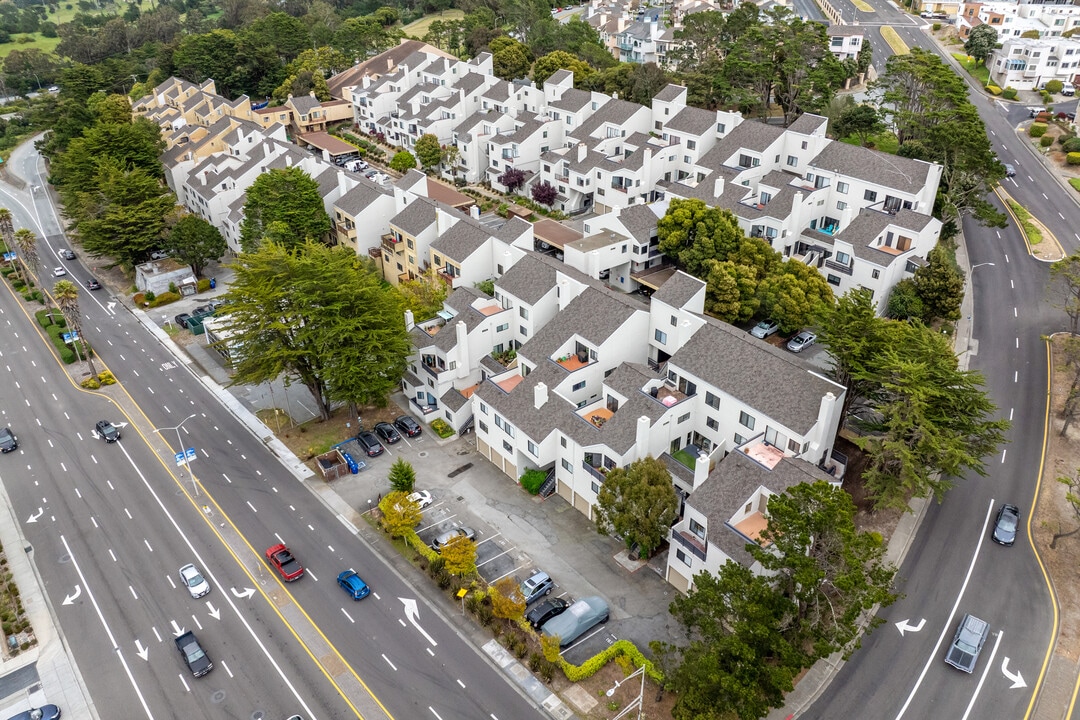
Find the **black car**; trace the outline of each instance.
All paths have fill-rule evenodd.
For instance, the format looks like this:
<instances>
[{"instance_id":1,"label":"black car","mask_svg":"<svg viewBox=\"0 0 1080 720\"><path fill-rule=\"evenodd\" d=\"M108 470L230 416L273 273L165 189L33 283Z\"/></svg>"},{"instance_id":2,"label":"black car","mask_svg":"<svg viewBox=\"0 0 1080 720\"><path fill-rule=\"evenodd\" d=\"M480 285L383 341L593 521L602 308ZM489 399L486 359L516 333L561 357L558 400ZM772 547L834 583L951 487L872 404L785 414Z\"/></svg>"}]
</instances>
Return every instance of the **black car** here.
<instances>
[{"instance_id":1,"label":"black car","mask_svg":"<svg viewBox=\"0 0 1080 720\"><path fill-rule=\"evenodd\" d=\"M115 442L121 438L121 432L110 421L102 420L96 423L95 427L96 431L106 443L111 443Z\"/></svg>"},{"instance_id":2,"label":"black car","mask_svg":"<svg viewBox=\"0 0 1080 720\"><path fill-rule=\"evenodd\" d=\"M92 291L100 289L101 287L100 283L94 278L91 278L86 281L87 288Z\"/></svg>"},{"instance_id":3,"label":"black car","mask_svg":"<svg viewBox=\"0 0 1080 720\"><path fill-rule=\"evenodd\" d=\"M539 630L541 626L549 620L565 611L570 604L568 601L562 598L557 597L547 599L537 604L527 613L526 618L535 630Z\"/></svg>"},{"instance_id":4,"label":"black car","mask_svg":"<svg viewBox=\"0 0 1080 720\"><path fill-rule=\"evenodd\" d=\"M379 422L374 426L374 430L381 440L385 441L388 444L393 444L401 441L401 436L392 424L385 422Z\"/></svg>"},{"instance_id":5,"label":"black car","mask_svg":"<svg viewBox=\"0 0 1080 720\"><path fill-rule=\"evenodd\" d=\"M59 707L53 704L48 704L40 707L27 710L12 717L8 720L58 720L61 716L61 711Z\"/></svg>"},{"instance_id":6,"label":"black car","mask_svg":"<svg viewBox=\"0 0 1080 720\"><path fill-rule=\"evenodd\" d=\"M410 415L404 415L394 419L393 424L397 429L408 437L414 437L421 434L422 428Z\"/></svg>"},{"instance_id":7,"label":"black car","mask_svg":"<svg viewBox=\"0 0 1080 720\"><path fill-rule=\"evenodd\" d=\"M61 258L65 260L76 260L76 255L72 250L68 249L62 249L57 252Z\"/></svg>"},{"instance_id":8,"label":"black car","mask_svg":"<svg viewBox=\"0 0 1080 720\"><path fill-rule=\"evenodd\" d=\"M18 446L17 438L13 432L9 427L2 427L0 430L0 453L7 453L16 450Z\"/></svg>"},{"instance_id":9,"label":"black car","mask_svg":"<svg viewBox=\"0 0 1080 720\"><path fill-rule=\"evenodd\" d=\"M992 539L999 544L1007 546L1012 546L1015 541L1020 520L1020 512L1018 506L1006 503L998 511L992 535Z\"/></svg>"},{"instance_id":10,"label":"black car","mask_svg":"<svg viewBox=\"0 0 1080 720\"><path fill-rule=\"evenodd\" d=\"M356 441L369 457L375 457L381 455L384 449L375 433L368 431L362 431L356 436Z\"/></svg>"},{"instance_id":11,"label":"black car","mask_svg":"<svg viewBox=\"0 0 1080 720\"><path fill-rule=\"evenodd\" d=\"M191 318L191 315L187 313L180 313L173 318L176 324L183 328L188 329L188 322Z\"/></svg>"}]
</instances>

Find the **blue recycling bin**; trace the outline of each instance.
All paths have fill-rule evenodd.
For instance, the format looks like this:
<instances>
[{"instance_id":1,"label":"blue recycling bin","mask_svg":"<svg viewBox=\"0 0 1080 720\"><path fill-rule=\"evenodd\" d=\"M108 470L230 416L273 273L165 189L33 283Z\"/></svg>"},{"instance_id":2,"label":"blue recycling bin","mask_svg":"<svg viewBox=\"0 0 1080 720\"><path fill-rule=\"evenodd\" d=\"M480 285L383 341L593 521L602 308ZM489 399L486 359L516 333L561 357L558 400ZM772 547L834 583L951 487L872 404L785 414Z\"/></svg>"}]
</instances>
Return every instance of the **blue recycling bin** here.
<instances>
[{"instance_id":1,"label":"blue recycling bin","mask_svg":"<svg viewBox=\"0 0 1080 720\"><path fill-rule=\"evenodd\" d=\"M210 281L210 288L215 290L216 286L216 278L211 278Z\"/></svg>"},{"instance_id":2,"label":"blue recycling bin","mask_svg":"<svg viewBox=\"0 0 1080 720\"><path fill-rule=\"evenodd\" d=\"M342 455L346 462L349 468L351 474L358 474L360 469L357 463L348 452L342 452Z\"/></svg>"}]
</instances>

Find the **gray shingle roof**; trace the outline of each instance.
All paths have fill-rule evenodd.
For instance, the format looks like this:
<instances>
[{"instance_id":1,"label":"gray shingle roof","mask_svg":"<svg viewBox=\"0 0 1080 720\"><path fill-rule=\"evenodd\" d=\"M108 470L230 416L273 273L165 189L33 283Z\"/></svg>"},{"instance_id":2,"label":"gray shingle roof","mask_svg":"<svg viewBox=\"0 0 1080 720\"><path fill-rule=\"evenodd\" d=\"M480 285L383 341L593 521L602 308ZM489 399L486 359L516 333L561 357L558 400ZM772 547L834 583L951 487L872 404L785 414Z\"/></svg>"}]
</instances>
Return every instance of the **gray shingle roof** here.
<instances>
[{"instance_id":1,"label":"gray shingle roof","mask_svg":"<svg viewBox=\"0 0 1080 720\"><path fill-rule=\"evenodd\" d=\"M619 454L626 453L636 441L638 419L643 416L649 417L650 426L655 426L669 409L642 390L646 383L660 377L648 368L637 364L621 363L604 381L604 385L626 398L613 415L599 428L573 411L565 418L558 422L558 426L578 443L585 446L602 444Z\"/></svg>"},{"instance_id":2,"label":"gray shingle roof","mask_svg":"<svg viewBox=\"0 0 1080 720\"><path fill-rule=\"evenodd\" d=\"M469 401L461 392L454 388L450 388L439 400L440 404L454 412L456 412Z\"/></svg>"},{"instance_id":3,"label":"gray shingle roof","mask_svg":"<svg viewBox=\"0 0 1080 720\"><path fill-rule=\"evenodd\" d=\"M774 494L780 494L802 483L834 480L812 464L804 460L784 457L771 471L737 450L730 453L718 463L703 483L687 497L687 504L707 517L707 540L738 563L748 566L754 561L746 549L749 540L727 524L740 508L762 487Z\"/></svg>"},{"instance_id":4,"label":"gray shingle roof","mask_svg":"<svg viewBox=\"0 0 1080 720\"><path fill-rule=\"evenodd\" d=\"M390 224L398 228L404 233L415 237L436 222L436 209L434 203L425 198L418 198L414 199L400 212L390 220Z\"/></svg>"},{"instance_id":5,"label":"gray shingle roof","mask_svg":"<svg viewBox=\"0 0 1080 720\"><path fill-rule=\"evenodd\" d=\"M899 257L895 252L886 252L871 245L891 226L910 230L914 232L921 232L934 218L907 210L901 210L894 216L887 213L864 208L835 238L852 244L856 257L886 267Z\"/></svg>"},{"instance_id":6,"label":"gray shingle roof","mask_svg":"<svg viewBox=\"0 0 1080 720\"><path fill-rule=\"evenodd\" d=\"M545 85L549 83L553 85L557 85L569 77L569 78L573 79L573 73L565 69L557 70L545 80Z\"/></svg>"},{"instance_id":7,"label":"gray shingle roof","mask_svg":"<svg viewBox=\"0 0 1080 720\"><path fill-rule=\"evenodd\" d=\"M458 220L454 225L431 244L432 250L438 252L446 258L460 263L464 262L490 239L490 233L469 219L462 218Z\"/></svg>"},{"instance_id":8,"label":"gray shingle roof","mask_svg":"<svg viewBox=\"0 0 1080 720\"><path fill-rule=\"evenodd\" d=\"M674 308L681 308L685 305L698 293L705 287L706 283L682 271L678 271L668 279L653 295L653 299L658 300Z\"/></svg>"},{"instance_id":9,"label":"gray shingle roof","mask_svg":"<svg viewBox=\"0 0 1080 720\"><path fill-rule=\"evenodd\" d=\"M343 195L335 202L335 206L345 214L355 218L360 213L372 203L381 195L386 194L384 190L379 188L365 179Z\"/></svg>"},{"instance_id":10,"label":"gray shingle roof","mask_svg":"<svg viewBox=\"0 0 1080 720\"><path fill-rule=\"evenodd\" d=\"M791 132L807 135L812 134L828 122L827 118L809 113L805 113L797 118L787 129Z\"/></svg>"},{"instance_id":11,"label":"gray shingle roof","mask_svg":"<svg viewBox=\"0 0 1080 720\"><path fill-rule=\"evenodd\" d=\"M862 180L912 194L920 192L925 185L931 164L921 161L888 154L840 142L834 141L827 144L822 150L810 163L811 167L840 173Z\"/></svg>"},{"instance_id":12,"label":"gray shingle roof","mask_svg":"<svg viewBox=\"0 0 1080 720\"><path fill-rule=\"evenodd\" d=\"M566 90L560 98L554 102L550 103L551 107L571 112L576 112L582 109L590 100L591 94L587 91L570 88Z\"/></svg>"},{"instance_id":13,"label":"gray shingle roof","mask_svg":"<svg viewBox=\"0 0 1080 720\"><path fill-rule=\"evenodd\" d=\"M773 143L784 134L785 128L752 120L745 120L730 131L710 152L719 151L726 159L741 149L745 149L760 153L765 151Z\"/></svg>"},{"instance_id":14,"label":"gray shingle roof","mask_svg":"<svg viewBox=\"0 0 1080 720\"><path fill-rule=\"evenodd\" d=\"M622 125L644 107L624 100L612 99L601 106L575 130L569 133L575 138L582 140L590 136L605 123L611 123L618 126Z\"/></svg>"},{"instance_id":15,"label":"gray shingle roof","mask_svg":"<svg viewBox=\"0 0 1080 720\"><path fill-rule=\"evenodd\" d=\"M669 366L681 368L798 433L805 434L817 421L822 397L829 391L838 396L844 391L842 387L812 372L808 363L741 330L707 317L706 322L670 359Z\"/></svg>"},{"instance_id":16,"label":"gray shingle roof","mask_svg":"<svg viewBox=\"0 0 1080 720\"><path fill-rule=\"evenodd\" d=\"M665 125L666 129L678 132L684 132L696 136L702 135L713 128L716 123L716 112L693 107L685 107Z\"/></svg>"},{"instance_id":17,"label":"gray shingle roof","mask_svg":"<svg viewBox=\"0 0 1080 720\"><path fill-rule=\"evenodd\" d=\"M634 313L643 311L631 300L623 298L613 291L603 291L595 286L588 288L572 300L529 340L519 349L519 354L540 364L547 361L566 340L576 335L582 338L594 347L599 347L621 328Z\"/></svg>"},{"instance_id":18,"label":"gray shingle roof","mask_svg":"<svg viewBox=\"0 0 1080 720\"><path fill-rule=\"evenodd\" d=\"M649 205L641 204L636 204L621 210L618 219L635 240L646 245L657 233L658 217Z\"/></svg>"},{"instance_id":19,"label":"gray shingle roof","mask_svg":"<svg viewBox=\"0 0 1080 720\"><path fill-rule=\"evenodd\" d=\"M555 287L556 279L555 269L540 261L535 254L529 253L520 259L503 274L496 282L496 286L524 302L531 305L536 303Z\"/></svg>"},{"instance_id":20,"label":"gray shingle roof","mask_svg":"<svg viewBox=\"0 0 1080 720\"><path fill-rule=\"evenodd\" d=\"M685 87L674 84L669 84L655 95L653 99L664 102L673 102L688 91Z\"/></svg>"},{"instance_id":21,"label":"gray shingle roof","mask_svg":"<svg viewBox=\"0 0 1080 720\"><path fill-rule=\"evenodd\" d=\"M309 95L293 96L289 101L296 111L302 115L306 115L320 106L320 102L315 98Z\"/></svg>"}]
</instances>

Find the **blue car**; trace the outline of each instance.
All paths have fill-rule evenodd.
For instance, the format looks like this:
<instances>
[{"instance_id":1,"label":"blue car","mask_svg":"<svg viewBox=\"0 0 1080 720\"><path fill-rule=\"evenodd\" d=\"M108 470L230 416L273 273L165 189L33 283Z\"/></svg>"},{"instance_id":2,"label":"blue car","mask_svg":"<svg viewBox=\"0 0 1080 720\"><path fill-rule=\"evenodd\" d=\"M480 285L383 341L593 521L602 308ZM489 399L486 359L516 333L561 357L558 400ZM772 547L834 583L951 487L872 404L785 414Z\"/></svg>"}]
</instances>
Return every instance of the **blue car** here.
<instances>
[{"instance_id":1,"label":"blue car","mask_svg":"<svg viewBox=\"0 0 1080 720\"><path fill-rule=\"evenodd\" d=\"M337 578L338 584L355 600L360 600L366 597L370 594L370 588L354 570L350 569L339 574Z\"/></svg>"}]
</instances>

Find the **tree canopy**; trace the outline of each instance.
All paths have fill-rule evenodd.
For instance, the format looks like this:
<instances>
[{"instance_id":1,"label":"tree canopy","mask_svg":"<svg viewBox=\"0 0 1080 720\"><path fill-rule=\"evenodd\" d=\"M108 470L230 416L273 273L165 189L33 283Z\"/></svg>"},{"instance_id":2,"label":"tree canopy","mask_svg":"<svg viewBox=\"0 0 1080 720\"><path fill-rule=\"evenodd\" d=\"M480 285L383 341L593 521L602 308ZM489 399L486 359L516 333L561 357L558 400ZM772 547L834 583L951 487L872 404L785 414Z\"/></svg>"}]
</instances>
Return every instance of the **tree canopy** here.
<instances>
[{"instance_id":1,"label":"tree canopy","mask_svg":"<svg viewBox=\"0 0 1080 720\"><path fill-rule=\"evenodd\" d=\"M299 246L309 240L318 240L331 230L331 222L325 211L317 183L298 166L273 169L258 176L248 189L240 235L241 245L245 252L253 252L267 235L272 223L283 223L275 239L291 247Z\"/></svg>"},{"instance_id":2,"label":"tree canopy","mask_svg":"<svg viewBox=\"0 0 1080 720\"><path fill-rule=\"evenodd\" d=\"M208 262L219 260L227 250L227 243L219 231L207 221L195 215L185 215L178 220L169 233L167 244L174 257L191 266L197 277L202 277L202 273Z\"/></svg>"},{"instance_id":3,"label":"tree canopy","mask_svg":"<svg viewBox=\"0 0 1080 720\"><path fill-rule=\"evenodd\" d=\"M667 538L668 532L677 515L679 503L669 472L661 461L650 456L608 471L597 497L595 520L597 529L602 535L615 534L623 538L628 550L637 544L640 556L649 558Z\"/></svg>"},{"instance_id":4,"label":"tree canopy","mask_svg":"<svg viewBox=\"0 0 1080 720\"><path fill-rule=\"evenodd\" d=\"M377 268L348 249L310 241L292 250L274 242L264 243L256 252L242 254L234 266L235 280L227 295L231 303L227 322L233 337L234 384L259 383L283 377L296 379L311 391L321 417L328 420L333 402L344 402L356 405L382 404L398 385L411 347L398 294L383 285Z\"/></svg>"}]
</instances>

